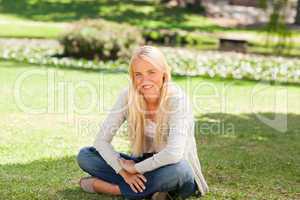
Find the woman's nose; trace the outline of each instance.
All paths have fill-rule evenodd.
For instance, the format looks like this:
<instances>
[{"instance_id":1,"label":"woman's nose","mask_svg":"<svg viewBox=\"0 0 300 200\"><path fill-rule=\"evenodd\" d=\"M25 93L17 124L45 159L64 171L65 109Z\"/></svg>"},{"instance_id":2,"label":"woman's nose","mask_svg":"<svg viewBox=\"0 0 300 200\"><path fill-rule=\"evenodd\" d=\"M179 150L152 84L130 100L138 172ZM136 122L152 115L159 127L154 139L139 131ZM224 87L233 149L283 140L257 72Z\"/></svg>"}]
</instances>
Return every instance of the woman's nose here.
<instances>
[{"instance_id":1,"label":"woman's nose","mask_svg":"<svg viewBox=\"0 0 300 200\"><path fill-rule=\"evenodd\" d=\"M151 82L149 81L151 80L150 77L147 75L143 75L142 77L143 83Z\"/></svg>"}]
</instances>

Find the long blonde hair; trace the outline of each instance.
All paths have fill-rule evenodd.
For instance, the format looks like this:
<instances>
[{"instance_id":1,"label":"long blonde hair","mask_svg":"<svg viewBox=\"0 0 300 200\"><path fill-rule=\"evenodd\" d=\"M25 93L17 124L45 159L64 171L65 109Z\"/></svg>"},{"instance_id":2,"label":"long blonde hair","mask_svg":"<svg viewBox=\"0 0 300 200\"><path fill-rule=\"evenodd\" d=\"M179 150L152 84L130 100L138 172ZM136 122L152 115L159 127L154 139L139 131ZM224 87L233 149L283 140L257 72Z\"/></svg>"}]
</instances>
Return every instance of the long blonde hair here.
<instances>
[{"instance_id":1,"label":"long blonde hair","mask_svg":"<svg viewBox=\"0 0 300 200\"><path fill-rule=\"evenodd\" d=\"M137 156L141 156L143 152L143 149L145 142L144 128L146 123L145 110L146 112L146 103L143 97L137 90L134 84L133 64L134 60L138 58L143 59L149 62L163 71L164 75L163 85L162 86L159 101L158 111L156 113L156 131L154 139L154 146L156 150L161 143L163 138L165 123L167 116L166 110L168 105L167 100L170 93L168 89L168 84L171 80L171 71L169 66L162 52L157 48L153 46L145 45L138 48L134 53L131 58L129 66L129 71L130 81L128 93L128 128L129 138L131 143L132 149L132 155Z\"/></svg>"}]
</instances>

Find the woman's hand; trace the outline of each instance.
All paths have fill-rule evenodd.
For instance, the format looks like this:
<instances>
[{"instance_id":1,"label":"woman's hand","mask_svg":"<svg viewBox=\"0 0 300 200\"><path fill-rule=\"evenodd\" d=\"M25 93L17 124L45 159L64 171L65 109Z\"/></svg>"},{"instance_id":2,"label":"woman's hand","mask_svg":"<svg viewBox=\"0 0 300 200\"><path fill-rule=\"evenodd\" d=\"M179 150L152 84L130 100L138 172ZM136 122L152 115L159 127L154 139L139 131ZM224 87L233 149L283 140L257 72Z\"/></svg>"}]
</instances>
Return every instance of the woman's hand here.
<instances>
[{"instance_id":1,"label":"woman's hand","mask_svg":"<svg viewBox=\"0 0 300 200\"><path fill-rule=\"evenodd\" d=\"M122 169L120 173L120 174L124 179L126 183L130 186L133 191L137 193L138 191L141 192L146 188L144 183L148 182L147 181L145 177L141 174L138 173L134 174L130 173L124 169Z\"/></svg>"},{"instance_id":2,"label":"woman's hand","mask_svg":"<svg viewBox=\"0 0 300 200\"><path fill-rule=\"evenodd\" d=\"M134 166L135 162L132 160L128 160L121 157L120 159L119 157L120 162L121 160L126 164L133 164Z\"/></svg>"},{"instance_id":3,"label":"woman's hand","mask_svg":"<svg viewBox=\"0 0 300 200\"><path fill-rule=\"evenodd\" d=\"M128 172L133 174L138 173L134 166L135 164L136 163L132 160L128 160L121 158L120 157L119 161L123 169L124 169Z\"/></svg>"}]
</instances>

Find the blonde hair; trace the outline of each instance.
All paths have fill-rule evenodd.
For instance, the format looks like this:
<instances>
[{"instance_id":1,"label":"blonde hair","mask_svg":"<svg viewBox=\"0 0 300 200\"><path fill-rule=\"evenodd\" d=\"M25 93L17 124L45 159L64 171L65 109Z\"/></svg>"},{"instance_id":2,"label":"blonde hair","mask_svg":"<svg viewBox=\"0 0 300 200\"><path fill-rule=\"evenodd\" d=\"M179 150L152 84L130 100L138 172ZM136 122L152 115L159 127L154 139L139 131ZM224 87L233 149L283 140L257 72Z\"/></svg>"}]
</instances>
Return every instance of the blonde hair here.
<instances>
[{"instance_id":1,"label":"blonde hair","mask_svg":"<svg viewBox=\"0 0 300 200\"><path fill-rule=\"evenodd\" d=\"M167 113L165 112L167 109L167 100L169 95L168 84L171 79L171 71L169 66L162 52L157 48L153 46L145 45L135 50L131 58L129 66L129 71L130 81L128 93L128 103L131 105L128 105L128 128L129 138L131 143L132 149L132 155L137 156L141 156L143 153L143 149L145 142L144 128L146 123L145 110L146 112L146 103L143 97L137 90L134 84L133 64L135 60L139 58L147 61L162 70L164 74L164 78L159 100L159 105L158 110L156 113L156 130L154 140L154 146L155 150L157 150L162 141L163 137L165 122L167 118Z\"/></svg>"}]
</instances>

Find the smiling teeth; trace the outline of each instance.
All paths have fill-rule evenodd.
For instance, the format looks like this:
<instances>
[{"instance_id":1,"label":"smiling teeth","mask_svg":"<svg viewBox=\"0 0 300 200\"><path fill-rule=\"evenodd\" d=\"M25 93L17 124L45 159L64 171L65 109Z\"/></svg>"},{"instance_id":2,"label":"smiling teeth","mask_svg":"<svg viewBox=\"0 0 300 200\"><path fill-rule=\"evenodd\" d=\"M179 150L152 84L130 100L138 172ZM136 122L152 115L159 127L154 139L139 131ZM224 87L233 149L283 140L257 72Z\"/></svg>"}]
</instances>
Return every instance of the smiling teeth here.
<instances>
[{"instance_id":1,"label":"smiling teeth","mask_svg":"<svg viewBox=\"0 0 300 200\"><path fill-rule=\"evenodd\" d=\"M149 86L143 86L143 88L147 89L153 87L150 85L151 86L147 85Z\"/></svg>"}]
</instances>

